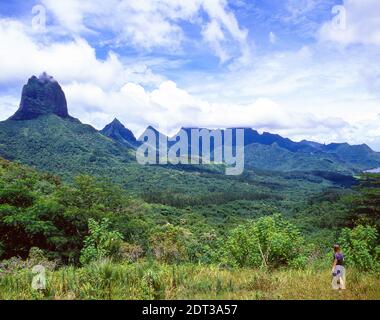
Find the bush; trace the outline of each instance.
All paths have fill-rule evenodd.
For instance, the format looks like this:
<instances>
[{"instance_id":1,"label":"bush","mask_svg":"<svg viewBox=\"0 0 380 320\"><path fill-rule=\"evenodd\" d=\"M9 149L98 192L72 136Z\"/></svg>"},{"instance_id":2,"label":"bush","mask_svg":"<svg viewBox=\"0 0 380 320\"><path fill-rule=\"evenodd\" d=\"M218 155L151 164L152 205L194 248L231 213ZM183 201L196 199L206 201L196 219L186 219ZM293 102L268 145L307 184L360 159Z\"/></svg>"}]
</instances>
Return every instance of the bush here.
<instances>
[{"instance_id":1,"label":"bush","mask_svg":"<svg viewBox=\"0 0 380 320\"><path fill-rule=\"evenodd\" d=\"M7 260L4 260L0 262L0 277L5 275L15 273L26 268L26 261L25 261L18 257L13 257Z\"/></svg>"},{"instance_id":2,"label":"bush","mask_svg":"<svg viewBox=\"0 0 380 320\"><path fill-rule=\"evenodd\" d=\"M8 274L14 274L22 270L32 270L33 267L37 265L41 265L48 270L53 271L57 269L60 265L60 261L56 260L49 260L46 256L43 250L36 247L32 247L29 251L29 255L27 259L23 260L18 257L13 257L7 260L0 261L0 276Z\"/></svg>"},{"instance_id":3,"label":"bush","mask_svg":"<svg viewBox=\"0 0 380 320\"><path fill-rule=\"evenodd\" d=\"M304 254L305 243L298 230L295 226L286 221L279 215L264 217L233 229L228 237L225 245L222 250L222 259L224 263L242 267L256 267L273 268L286 265L299 268L305 266L307 260Z\"/></svg>"},{"instance_id":4,"label":"bush","mask_svg":"<svg viewBox=\"0 0 380 320\"><path fill-rule=\"evenodd\" d=\"M50 270L54 270L60 265L60 261L59 260L55 260L49 259L46 255L44 251L37 247L32 247L29 251L29 255L27 261L26 259L27 265L30 269L31 268L37 265L41 265L45 267L46 269Z\"/></svg>"},{"instance_id":5,"label":"bush","mask_svg":"<svg viewBox=\"0 0 380 320\"><path fill-rule=\"evenodd\" d=\"M81 252L80 262L84 265L94 261L100 260L105 258L116 259L120 257L120 252L122 241L122 235L118 232L109 230L109 219L104 219L99 223L93 219L89 219L88 224L89 230L89 234L84 240L84 246Z\"/></svg>"},{"instance_id":6,"label":"bush","mask_svg":"<svg viewBox=\"0 0 380 320\"><path fill-rule=\"evenodd\" d=\"M378 233L375 227L359 225L353 229L349 229L347 228L343 229L339 242L345 254L347 264L363 271L380 270L380 247L378 244Z\"/></svg>"},{"instance_id":7,"label":"bush","mask_svg":"<svg viewBox=\"0 0 380 320\"><path fill-rule=\"evenodd\" d=\"M121 255L121 258L130 262L135 262L140 258L143 256L144 252L141 246L134 244L132 244L125 242L123 243L122 243L120 251Z\"/></svg>"},{"instance_id":8,"label":"bush","mask_svg":"<svg viewBox=\"0 0 380 320\"><path fill-rule=\"evenodd\" d=\"M160 226L152 230L152 233L150 237L150 247L154 256L157 260L169 263L174 263L188 260L188 249L192 234L186 229L178 226L174 226L170 224L163 225L165 226Z\"/></svg>"}]
</instances>

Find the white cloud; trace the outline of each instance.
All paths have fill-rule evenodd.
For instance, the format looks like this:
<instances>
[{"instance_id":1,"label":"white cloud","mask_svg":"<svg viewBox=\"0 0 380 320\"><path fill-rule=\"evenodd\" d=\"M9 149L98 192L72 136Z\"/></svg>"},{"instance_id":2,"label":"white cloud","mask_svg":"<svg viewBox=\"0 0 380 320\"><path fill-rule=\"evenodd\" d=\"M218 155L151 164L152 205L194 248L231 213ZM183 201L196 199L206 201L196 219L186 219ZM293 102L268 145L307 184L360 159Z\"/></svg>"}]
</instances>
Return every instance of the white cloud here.
<instances>
[{"instance_id":1,"label":"white cloud","mask_svg":"<svg viewBox=\"0 0 380 320\"><path fill-rule=\"evenodd\" d=\"M204 38L210 45L213 49L214 51L221 61L223 63L229 59L229 55L228 54L223 48L220 43L225 40L225 37L220 25L217 21L213 20L205 26L202 32Z\"/></svg>"},{"instance_id":2,"label":"white cloud","mask_svg":"<svg viewBox=\"0 0 380 320\"><path fill-rule=\"evenodd\" d=\"M311 140L315 140L326 143L335 142L343 143L347 142L351 144L361 144L365 143L375 150L380 152L380 132L378 124L380 120L380 115L375 115L364 120L354 121L343 126L336 130L324 130L320 127L316 127L318 133L310 131L308 132L288 132L282 132L285 134L291 134L295 140L300 140L304 139Z\"/></svg>"},{"instance_id":3,"label":"white cloud","mask_svg":"<svg viewBox=\"0 0 380 320\"><path fill-rule=\"evenodd\" d=\"M71 33L79 35L90 31L100 33L106 31L113 33L113 45L132 45L139 48L144 48L149 50L153 48L165 48L171 50L178 50L186 39L185 32L180 23L184 21L202 26L204 41L209 44L223 63L232 57L247 59L249 47L247 43L247 30L241 28L235 16L228 8L227 0L195 0L191 1L171 0L142 0L138 1L120 0L105 1L101 0L68 0L62 1L42 0L48 11L51 12L57 21L59 26ZM203 16L204 11L208 15L206 20Z\"/></svg>"},{"instance_id":4,"label":"white cloud","mask_svg":"<svg viewBox=\"0 0 380 320\"><path fill-rule=\"evenodd\" d=\"M206 41L210 43L212 48L223 62L229 59L228 52L223 47L223 43L226 42L226 33L224 30L228 32L231 37L240 44L240 51L241 53L240 62L247 63L250 56L250 49L247 41L248 31L245 29L240 28L239 24L234 14L225 10L227 2L222 0L207 0L203 2L203 6L210 18L210 22L204 27L203 34Z\"/></svg>"},{"instance_id":5,"label":"white cloud","mask_svg":"<svg viewBox=\"0 0 380 320\"><path fill-rule=\"evenodd\" d=\"M9 95L0 95L0 121L7 119L15 113L18 107L20 98Z\"/></svg>"},{"instance_id":6,"label":"white cloud","mask_svg":"<svg viewBox=\"0 0 380 320\"><path fill-rule=\"evenodd\" d=\"M192 1L149 1L131 2L111 0L111 4L126 7L114 7L99 1L89 7L87 1L45 1L61 24L72 36L61 42L38 38L21 23L10 19L0 19L0 85L25 80L33 74L39 74L45 70L54 76L63 86L67 96L71 113L85 122L100 128L116 116L138 134L148 123L157 126L166 123L170 131L182 126L227 127L236 126L247 126L278 133L296 139L304 138L325 142L335 141L357 143L367 142L380 149L380 139L378 129L380 108L379 99L379 85L380 65L373 62L368 69L368 61L375 62L379 52L375 49L367 47L365 51L352 48L332 48L322 42L317 45L304 46L298 50L267 53L252 60L245 30L240 27L236 18L228 9L227 2L222 0ZM121 31L117 38L120 43L130 42L145 49L160 45L170 48L177 48L185 38L184 32L180 26L182 19L202 27L204 39L222 61L245 62L246 68L237 70L221 68L217 73L193 74L185 69L180 69L178 84L152 72L149 66L152 62L137 62L127 57L120 57L111 51L105 59L97 58L95 49L82 37L86 34L97 32L104 27L113 32ZM5 119L14 112L19 102L19 97L15 98L8 93L0 97L0 118ZM159 69L165 69L166 61L158 61ZM207 12L207 18L200 15L200 7ZM364 37L363 44L372 43ZM114 10L117 14L112 21Z\"/></svg>"},{"instance_id":7,"label":"white cloud","mask_svg":"<svg viewBox=\"0 0 380 320\"><path fill-rule=\"evenodd\" d=\"M320 117L311 113L291 112L268 98L259 98L248 104L215 103L194 96L179 87L172 81L165 81L152 91L148 91L135 83L128 83L119 90L107 92L98 87L92 85L75 83L64 88L67 94L69 105L76 107L71 109L72 114L101 128L115 116L124 122L129 127L139 134L147 125L153 125L168 133L172 133L182 126L189 127L195 126L212 128L241 127L253 127L260 130L288 133L294 135L294 127L298 130L297 134L315 134L315 129L319 128L320 132L326 132L337 131L349 125L339 118Z\"/></svg>"},{"instance_id":8,"label":"white cloud","mask_svg":"<svg viewBox=\"0 0 380 320\"><path fill-rule=\"evenodd\" d=\"M77 1L69 0L63 1L43 0L42 2L54 15L58 20L59 24L69 31L74 33L89 32L90 30L85 26L84 21L84 12L91 10L91 4L87 1Z\"/></svg>"},{"instance_id":9,"label":"white cloud","mask_svg":"<svg viewBox=\"0 0 380 320\"><path fill-rule=\"evenodd\" d=\"M274 115L272 126L268 126L268 131L274 131L295 139L306 138L324 142L339 141L347 141L353 143L361 143L366 142L377 147L380 143L380 139L369 134L362 123L367 120L374 124L375 115L380 114L379 85L380 65L375 62L380 52L375 48L364 50L355 47L342 50L326 45L318 44L311 46L305 46L298 50L274 52L256 56L254 64L249 68L235 72L226 72L213 75L186 74L187 81L184 85L190 93L214 104L220 103L234 105L248 105L262 97L267 98L278 103L280 110L290 117L294 117L293 127L288 126L283 128L276 122L275 112L268 108L263 110L267 110L268 119ZM367 61L373 61L370 68ZM327 125L319 124L325 120ZM196 80L202 78L202 83ZM317 122L312 123L313 117ZM257 125L261 123L252 121ZM378 145L373 141L378 140Z\"/></svg>"},{"instance_id":10,"label":"white cloud","mask_svg":"<svg viewBox=\"0 0 380 320\"><path fill-rule=\"evenodd\" d=\"M339 13L345 21L345 25L340 25L335 22L339 21L335 19L331 21L327 22L320 28L318 36L321 41L329 41L338 43L344 45L356 44L380 46L380 21L379 17L380 7L380 1L376 0L344 0L343 3L344 10Z\"/></svg>"},{"instance_id":11,"label":"white cloud","mask_svg":"<svg viewBox=\"0 0 380 320\"><path fill-rule=\"evenodd\" d=\"M133 81L146 84L162 81L162 78L156 75L144 64L138 64L131 66L126 66L122 63L117 55L111 52L105 60L101 60L97 59L95 51L84 39L76 38L75 40L63 42L54 42L46 44L36 41L25 26L19 22L7 19L0 19L0 82L8 82L16 80L25 80L33 74L39 74L45 70L52 74L62 83L67 83L73 81L91 82L103 88L107 88L120 86L128 81Z\"/></svg>"},{"instance_id":12,"label":"white cloud","mask_svg":"<svg viewBox=\"0 0 380 320\"><path fill-rule=\"evenodd\" d=\"M259 98L248 104L215 103L194 96L179 87L172 81L164 81L156 89L149 91L134 83L127 83L118 90L105 90L98 86L88 83L80 83L74 82L64 87L68 102L70 113L85 123L89 123L100 129L115 117L119 118L125 125L134 131L137 136L149 125L153 125L163 132L173 135L181 126L190 127L226 128L231 127L252 127L260 131L267 131L280 134L298 141L304 139L322 142L347 142L355 144L366 143L380 151L380 133L378 125L380 118L380 114L349 122L339 117L325 116L310 112L294 111L267 98ZM5 106L2 110L0 116L7 118L16 110L15 106L18 100L10 96L0 96L0 105Z\"/></svg>"},{"instance_id":13,"label":"white cloud","mask_svg":"<svg viewBox=\"0 0 380 320\"><path fill-rule=\"evenodd\" d=\"M305 139L323 142L343 142L358 143L368 142L372 147L380 148L380 135L378 129L379 117L373 114L375 105L369 105L367 109L354 110L360 102L354 100L351 104L343 103L341 107L334 101L329 103L323 102L313 106L314 102L306 97L301 97L301 103L309 102L308 106L301 107L297 101L292 98L291 103L296 105L289 105L284 98L280 104L269 98L255 98L251 97L248 103L228 101L222 97L219 101L214 99L202 98L178 87L174 81L162 81L153 89L149 91L139 84L134 82L128 82L120 86L106 86L84 78L80 81L71 81L62 85L67 97L70 113L85 123L89 123L100 129L116 116L138 135L148 125L152 124L167 133L172 133L182 126L195 126L215 128L219 128L239 126L244 127L252 127L261 131L269 131L298 140ZM11 96L0 96L1 118L8 118L15 110L19 100ZM278 84L277 95L282 95L288 90L293 91L299 89L299 82L293 79L307 79L309 74L300 75L298 70L287 87L286 81ZM299 61L302 57L301 65L307 62L310 57L310 53L306 53L305 49L292 58ZM265 96L270 96L270 86L267 90L264 85L257 91ZM282 70L279 65L268 63L262 67L270 71L269 65L277 71ZM240 86L248 79L242 75L241 82L236 82L235 86ZM283 63L289 64L291 60L289 56ZM339 110L345 110L346 117ZM324 105L325 109L321 109L320 105ZM313 80L320 82L320 78ZM315 72L310 69L311 75ZM272 73L268 79L274 76ZM232 87L232 91L238 90ZM356 117L359 113L361 118Z\"/></svg>"}]
</instances>

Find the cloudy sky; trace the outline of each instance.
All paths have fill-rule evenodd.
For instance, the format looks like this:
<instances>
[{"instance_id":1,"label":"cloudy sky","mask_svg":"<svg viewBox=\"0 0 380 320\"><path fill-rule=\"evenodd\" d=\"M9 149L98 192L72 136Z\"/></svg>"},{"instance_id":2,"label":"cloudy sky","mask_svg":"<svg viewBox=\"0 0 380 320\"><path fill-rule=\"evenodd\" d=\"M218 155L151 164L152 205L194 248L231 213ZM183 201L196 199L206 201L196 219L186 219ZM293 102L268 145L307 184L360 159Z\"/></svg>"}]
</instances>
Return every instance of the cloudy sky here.
<instances>
[{"instance_id":1,"label":"cloudy sky","mask_svg":"<svg viewBox=\"0 0 380 320\"><path fill-rule=\"evenodd\" d=\"M366 143L380 152L380 0L179 0L38 0L0 0L0 121L8 118L18 107L22 86L31 75L46 71L57 79L65 91L71 114L99 129L116 117L137 134L151 124L170 134L182 126L197 126L217 128L240 126L278 133L296 140L306 139L329 143L346 141L355 144Z\"/></svg>"}]
</instances>

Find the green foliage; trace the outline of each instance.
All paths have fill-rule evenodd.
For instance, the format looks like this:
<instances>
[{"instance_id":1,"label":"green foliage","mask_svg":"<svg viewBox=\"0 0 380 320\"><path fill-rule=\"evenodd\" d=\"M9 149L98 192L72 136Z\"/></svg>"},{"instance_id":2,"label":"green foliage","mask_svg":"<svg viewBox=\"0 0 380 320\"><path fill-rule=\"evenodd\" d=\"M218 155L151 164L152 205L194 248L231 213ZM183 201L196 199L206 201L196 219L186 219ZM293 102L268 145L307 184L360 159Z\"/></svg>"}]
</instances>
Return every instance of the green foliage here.
<instances>
[{"instance_id":1,"label":"green foliage","mask_svg":"<svg viewBox=\"0 0 380 320\"><path fill-rule=\"evenodd\" d=\"M84 247L81 252L80 262L83 265L96 261L101 260L106 258L115 259L120 257L120 252L122 241L122 236L119 232L115 231L109 231L110 223L108 219L104 219L99 223L93 219L89 219L88 224L89 231L89 235L84 239Z\"/></svg>"},{"instance_id":2,"label":"green foliage","mask_svg":"<svg viewBox=\"0 0 380 320\"><path fill-rule=\"evenodd\" d=\"M15 256L27 258L30 248L35 247L43 249L52 258L60 258L63 262L78 263L80 252L83 246L83 239L88 233L88 219L92 218L97 219L112 217L114 224L125 225L129 218L129 208L130 200L120 188L97 180L88 176L78 176L72 184L61 184L59 178L49 175L44 175L10 162L0 160L0 211L0 240L2 244L1 258L9 258Z\"/></svg>"},{"instance_id":3,"label":"green foliage","mask_svg":"<svg viewBox=\"0 0 380 320\"><path fill-rule=\"evenodd\" d=\"M350 227L356 224L369 224L375 226L379 232L380 230L380 174L366 174L360 177L360 185L356 189L357 192L353 194L346 200L350 205L350 209L351 213L349 218L351 221Z\"/></svg>"},{"instance_id":4,"label":"green foliage","mask_svg":"<svg viewBox=\"0 0 380 320\"><path fill-rule=\"evenodd\" d=\"M341 236L339 240L341 246L344 250L345 255L345 259L348 265L364 271L376 270L380 271L380 248L377 229L373 227L360 225L351 230L347 228L343 229Z\"/></svg>"},{"instance_id":5,"label":"green foliage","mask_svg":"<svg viewBox=\"0 0 380 320\"><path fill-rule=\"evenodd\" d=\"M155 228L151 231L150 241L150 245L153 255L157 260L166 262L171 263L176 263L187 260L189 255L188 248L189 244L192 240L192 235L189 231L184 228L178 226L174 226L170 224L166 224Z\"/></svg>"},{"instance_id":6,"label":"green foliage","mask_svg":"<svg viewBox=\"0 0 380 320\"><path fill-rule=\"evenodd\" d=\"M303 250L304 250L305 242L297 228L293 225L285 220L279 215L264 217L240 226L232 230L223 249L223 258L225 263L235 265L241 267L261 267L270 268L289 265L296 267L303 267L306 261Z\"/></svg>"},{"instance_id":7,"label":"green foliage","mask_svg":"<svg viewBox=\"0 0 380 320\"><path fill-rule=\"evenodd\" d=\"M18 207L22 208L29 207L33 203L35 199L33 194L28 189L26 186L16 184L9 187L10 188L2 189L0 192L0 204L7 204Z\"/></svg>"},{"instance_id":8,"label":"green foliage","mask_svg":"<svg viewBox=\"0 0 380 320\"><path fill-rule=\"evenodd\" d=\"M308 261L307 253L312 245L314 260L321 258L337 239L342 227L349 225L349 213L357 208L355 200L363 185L359 186L356 193L332 186L322 179L311 182L301 173L274 174L269 172L247 173L240 177L230 177L201 173L192 181L185 172L170 177L180 182L200 183L198 192L207 196L200 196L190 188L186 190L170 181L163 181L164 190L169 190L174 206L143 202L123 188L92 176L80 175L70 183L62 183L57 176L43 174L11 162L0 160L0 248L1 258L6 259L16 256L26 259L32 247L38 247L51 259L59 259L64 263L79 263L81 253L85 263L103 255L102 249L98 251L97 245L93 243L84 250L85 238L89 236L89 220L100 221L107 219L108 228L118 231L126 242L122 245L121 258L133 262L147 255L164 262L171 263L191 262L206 264L219 263L240 266L277 268L283 266L302 268ZM374 176L371 175L371 191L375 193ZM253 195L270 193L274 195L259 197ZM163 191L159 197L171 198ZM301 236L299 229L307 237L307 241ZM282 217L272 215L280 211ZM152 202L165 202L158 198ZM233 190L230 197L223 198ZM245 193L249 188L251 193Z\"/></svg>"}]
</instances>

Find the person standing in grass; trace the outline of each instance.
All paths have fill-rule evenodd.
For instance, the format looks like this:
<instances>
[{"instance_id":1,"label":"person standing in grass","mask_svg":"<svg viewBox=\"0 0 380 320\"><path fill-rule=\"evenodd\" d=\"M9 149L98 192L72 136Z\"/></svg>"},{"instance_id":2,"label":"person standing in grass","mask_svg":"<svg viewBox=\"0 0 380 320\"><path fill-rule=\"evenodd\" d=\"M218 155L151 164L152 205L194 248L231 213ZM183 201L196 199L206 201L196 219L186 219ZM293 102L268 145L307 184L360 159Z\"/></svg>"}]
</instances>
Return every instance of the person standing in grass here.
<instances>
[{"instance_id":1,"label":"person standing in grass","mask_svg":"<svg viewBox=\"0 0 380 320\"><path fill-rule=\"evenodd\" d=\"M335 244L333 248L334 248L334 257L332 271L333 280L332 281L332 288L335 290L340 290L338 289L345 290L346 288L346 277L344 263L344 256L339 245Z\"/></svg>"}]
</instances>

